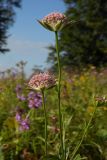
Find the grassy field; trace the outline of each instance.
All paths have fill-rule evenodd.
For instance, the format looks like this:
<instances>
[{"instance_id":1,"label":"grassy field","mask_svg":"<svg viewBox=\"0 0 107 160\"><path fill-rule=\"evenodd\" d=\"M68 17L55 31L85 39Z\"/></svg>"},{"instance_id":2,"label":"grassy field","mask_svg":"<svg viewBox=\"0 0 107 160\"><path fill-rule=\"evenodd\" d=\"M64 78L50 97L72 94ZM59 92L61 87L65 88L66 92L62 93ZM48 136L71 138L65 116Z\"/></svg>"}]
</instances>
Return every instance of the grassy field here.
<instances>
[{"instance_id":1,"label":"grassy field","mask_svg":"<svg viewBox=\"0 0 107 160\"><path fill-rule=\"evenodd\" d=\"M28 79L26 79L24 73L19 71L15 74L12 69L7 71L0 73L0 160L44 160L44 116L41 97L40 93L36 93L33 91L29 90L27 83L28 83ZM89 121L94 109L95 101L95 97L107 96L107 69L103 68L98 70L94 67L90 67L89 69L85 69L81 73L75 72L63 72L62 76L63 74L61 85L61 107L63 115L63 135L64 145L66 156L66 160L71 160L72 155L75 148L79 143L83 135L84 129ZM107 107L105 103L98 107L90 125L88 131L83 140L75 155L74 160L86 159L89 160L107 160ZM59 156L60 152L59 131L60 133L58 117L57 92L56 86L50 90L47 90L45 95L46 107L48 118L48 160L57 160L61 158ZM23 121L28 117L26 122L26 126L19 123L20 116L22 116Z\"/></svg>"}]
</instances>

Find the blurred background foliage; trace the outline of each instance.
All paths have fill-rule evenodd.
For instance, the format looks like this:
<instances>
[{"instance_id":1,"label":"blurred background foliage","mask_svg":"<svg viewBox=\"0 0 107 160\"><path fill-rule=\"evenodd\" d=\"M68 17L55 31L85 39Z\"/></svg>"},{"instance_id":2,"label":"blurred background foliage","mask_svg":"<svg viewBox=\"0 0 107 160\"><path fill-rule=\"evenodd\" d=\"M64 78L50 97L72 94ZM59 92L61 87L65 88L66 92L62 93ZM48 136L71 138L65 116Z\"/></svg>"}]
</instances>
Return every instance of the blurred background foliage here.
<instances>
[{"instance_id":1,"label":"blurred background foliage","mask_svg":"<svg viewBox=\"0 0 107 160\"><path fill-rule=\"evenodd\" d=\"M27 114L29 112L28 95L31 91L26 86L28 79L27 80L24 73L24 69L25 63L20 63L16 65L16 68L7 70L3 73L0 73L1 78L0 79L0 152L1 160L17 160L21 159L30 160L38 160L43 159L44 151L44 122L43 109L42 107L30 109L30 129L25 131L20 131L15 117L16 116L17 108L19 107L24 110L24 114ZM93 97L98 97L103 96L107 97L107 68L102 68L98 70L92 66L88 69L84 69L81 73L77 72L67 72L63 71L62 89L61 96L62 102L62 106L64 129L64 138L66 150L66 159L70 160L73 151L75 147L81 139L83 133L83 129L87 124L94 109ZM107 117L107 106L104 105L97 108L97 111L87 134L81 146L78 151L79 157L90 160L107 160L107 123L106 125ZM59 133L57 99L56 88L46 91L46 101L48 117L48 149L49 159L58 160L59 148ZM16 90L17 86L21 86L21 95L17 97L17 92ZM22 94L25 98L21 98Z\"/></svg>"},{"instance_id":2,"label":"blurred background foliage","mask_svg":"<svg viewBox=\"0 0 107 160\"><path fill-rule=\"evenodd\" d=\"M97 67L101 66L105 66L107 62L107 11L107 1L105 0L64 0L65 6L66 4L66 9L65 13L72 23L73 20L77 22L67 27L59 33L60 48L61 54L61 58L62 66L67 68L74 67L83 68L81 67L86 67L91 64ZM49 48L50 52L47 61L51 63L54 70L56 63L55 65L56 60L55 47L51 45Z\"/></svg>"},{"instance_id":3,"label":"blurred background foliage","mask_svg":"<svg viewBox=\"0 0 107 160\"><path fill-rule=\"evenodd\" d=\"M19 8L21 7L21 0L0 0L0 53L4 53L10 50L6 47L7 43L7 39L9 36L8 30L13 23L14 23L15 13L15 9L16 7Z\"/></svg>"}]
</instances>

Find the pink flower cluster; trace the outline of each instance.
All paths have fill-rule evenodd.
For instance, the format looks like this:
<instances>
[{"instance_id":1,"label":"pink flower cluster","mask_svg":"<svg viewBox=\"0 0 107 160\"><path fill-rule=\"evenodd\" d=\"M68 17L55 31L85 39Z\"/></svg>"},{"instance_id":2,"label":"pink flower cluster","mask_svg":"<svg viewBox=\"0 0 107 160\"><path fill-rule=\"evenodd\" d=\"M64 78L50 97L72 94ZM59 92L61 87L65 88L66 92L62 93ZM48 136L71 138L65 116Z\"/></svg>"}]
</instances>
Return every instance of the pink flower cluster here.
<instances>
[{"instance_id":1,"label":"pink flower cluster","mask_svg":"<svg viewBox=\"0 0 107 160\"><path fill-rule=\"evenodd\" d=\"M68 24L68 20L66 16L64 14L56 12L52 12L54 13L51 13L44 17L42 20L38 20L39 23L45 28L51 31L55 31L53 32L58 31L62 29Z\"/></svg>"},{"instance_id":2,"label":"pink flower cluster","mask_svg":"<svg viewBox=\"0 0 107 160\"><path fill-rule=\"evenodd\" d=\"M46 16L42 19L43 22L50 23L57 23L59 21L63 21L61 22L65 21L66 17L64 14L56 12L52 12L54 13L51 13Z\"/></svg>"},{"instance_id":3,"label":"pink flower cluster","mask_svg":"<svg viewBox=\"0 0 107 160\"><path fill-rule=\"evenodd\" d=\"M56 85L56 80L54 76L47 72L43 73L40 73L33 76L30 80L28 84L30 88L34 89L35 90L49 89L50 88Z\"/></svg>"}]
</instances>

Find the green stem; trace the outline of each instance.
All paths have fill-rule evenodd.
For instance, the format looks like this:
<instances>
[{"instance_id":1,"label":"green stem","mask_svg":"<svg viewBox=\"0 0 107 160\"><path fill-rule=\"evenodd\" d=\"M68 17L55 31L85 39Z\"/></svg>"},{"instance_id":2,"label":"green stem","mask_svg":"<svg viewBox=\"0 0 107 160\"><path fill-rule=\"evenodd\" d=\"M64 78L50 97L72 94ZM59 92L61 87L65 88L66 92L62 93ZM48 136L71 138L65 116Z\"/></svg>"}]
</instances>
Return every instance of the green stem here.
<instances>
[{"instance_id":1,"label":"green stem","mask_svg":"<svg viewBox=\"0 0 107 160\"><path fill-rule=\"evenodd\" d=\"M56 30L55 34L56 46L57 57L58 67L58 100L59 114L59 118L60 132L60 140L61 146L62 160L64 160L64 152L63 139L63 135L62 120L61 105L61 100L60 102L61 97L60 96L61 82L61 70L60 59L59 50L58 37L58 33Z\"/></svg>"},{"instance_id":2,"label":"green stem","mask_svg":"<svg viewBox=\"0 0 107 160\"><path fill-rule=\"evenodd\" d=\"M33 109L32 107L26 116L26 119L29 118L33 110Z\"/></svg>"},{"instance_id":3,"label":"green stem","mask_svg":"<svg viewBox=\"0 0 107 160\"><path fill-rule=\"evenodd\" d=\"M91 123L96 111L97 105L96 105L93 112L91 117L90 118L88 123L84 130L82 137L80 141L76 147L75 148L72 154L71 160L73 160L74 157L81 145L86 135Z\"/></svg>"},{"instance_id":4,"label":"green stem","mask_svg":"<svg viewBox=\"0 0 107 160\"><path fill-rule=\"evenodd\" d=\"M45 122L45 156L47 159L47 115L45 103L45 97L44 90L42 90L42 100L44 112Z\"/></svg>"}]
</instances>

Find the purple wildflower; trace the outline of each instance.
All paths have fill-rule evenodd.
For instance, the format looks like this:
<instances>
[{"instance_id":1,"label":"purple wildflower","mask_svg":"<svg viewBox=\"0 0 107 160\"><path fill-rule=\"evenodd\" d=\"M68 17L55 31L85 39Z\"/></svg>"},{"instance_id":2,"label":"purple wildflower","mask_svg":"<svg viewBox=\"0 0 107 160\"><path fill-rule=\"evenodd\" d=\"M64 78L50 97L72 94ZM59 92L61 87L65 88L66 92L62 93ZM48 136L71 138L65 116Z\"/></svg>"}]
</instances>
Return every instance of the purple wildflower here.
<instances>
[{"instance_id":1,"label":"purple wildflower","mask_svg":"<svg viewBox=\"0 0 107 160\"><path fill-rule=\"evenodd\" d=\"M21 93L22 91L22 86L19 84L18 84L15 89L15 90L17 93Z\"/></svg>"},{"instance_id":2,"label":"purple wildflower","mask_svg":"<svg viewBox=\"0 0 107 160\"><path fill-rule=\"evenodd\" d=\"M22 101L25 101L26 99L24 95L22 93L22 86L19 84L18 84L15 89L17 96L18 99Z\"/></svg>"},{"instance_id":3,"label":"purple wildflower","mask_svg":"<svg viewBox=\"0 0 107 160\"><path fill-rule=\"evenodd\" d=\"M37 108L42 105L42 98L41 94L33 92L30 92L28 95L28 102L29 100L28 104L29 108Z\"/></svg>"},{"instance_id":4,"label":"purple wildflower","mask_svg":"<svg viewBox=\"0 0 107 160\"><path fill-rule=\"evenodd\" d=\"M19 121L17 122L21 121L23 113L24 113L24 110L22 109L18 106L16 108L16 113L15 117L16 121Z\"/></svg>"},{"instance_id":5,"label":"purple wildflower","mask_svg":"<svg viewBox=\"0 0 107 160\"><path fill-rule=\"evenodd\" d=\"M29 99L34 99L35 95L35 92L31 91L30 93L29 91L28 98Z\"/></svg>"},{"instance_id":6,"label":"purple wildflower","mask_svg":"<svg viewBox=\"0 0 107 160\"><path fill-rule=\"evenodd\" d=\"M23 118L23 115L24 111L22 109L18 108L16 114L15 118L19 126L19 129L20 131L29 130L30 126L29 119L30 118L26 116L26 118Z\"/></svg>"},{"instance_id":7,"label":"purple wildflower","mask_svg":"<svg viewBox=\"0 0 107 160\"><path fill-rule=\"evenodd\" d=\"M20 122L21 120L21 114L17 112L15 117L16 121Z\"/></svg>"},{"instance_id":8,"label":"purple wildflower","mask_svg":"<svg viewBox=\"0 0 107 160\"><path fill-rule=\"evenodd\" d=\"M27 117L26 119L25 119L20 122L20 126L19 129L21 131L29 130L30 129L29 120Z\"/></svg>"},{"instance_id":9,"label":"purple wildflower","mask_svg":"<svg viewBox=\"0 0 107 160\"><path fill-rule=\"evenodd\" d=\"M23 95L21 95L17 94L17 98L22 101L25 101L26 99L27 98Z\"/></svg>"}]
</instances>

